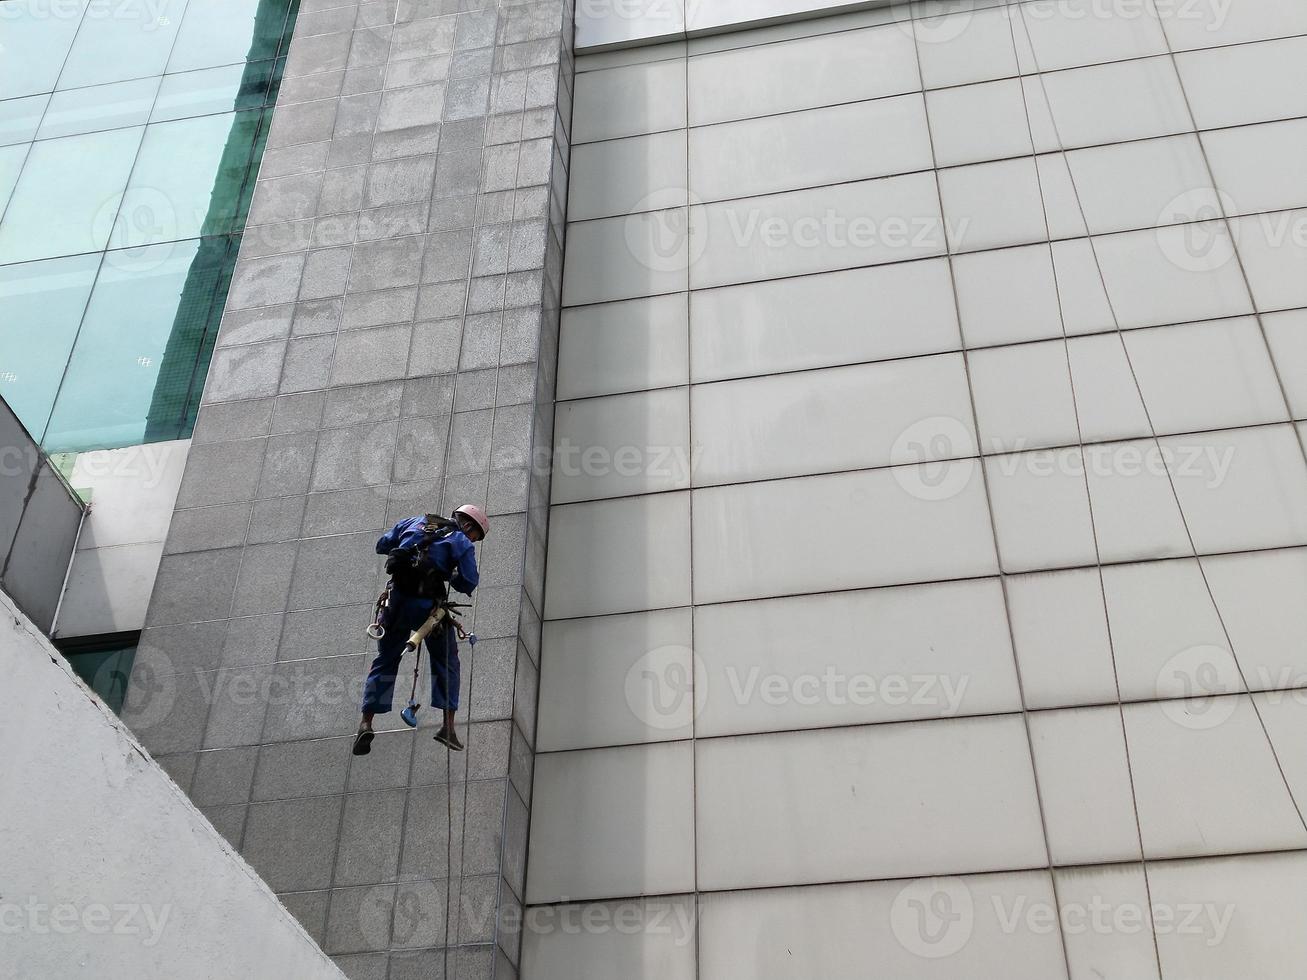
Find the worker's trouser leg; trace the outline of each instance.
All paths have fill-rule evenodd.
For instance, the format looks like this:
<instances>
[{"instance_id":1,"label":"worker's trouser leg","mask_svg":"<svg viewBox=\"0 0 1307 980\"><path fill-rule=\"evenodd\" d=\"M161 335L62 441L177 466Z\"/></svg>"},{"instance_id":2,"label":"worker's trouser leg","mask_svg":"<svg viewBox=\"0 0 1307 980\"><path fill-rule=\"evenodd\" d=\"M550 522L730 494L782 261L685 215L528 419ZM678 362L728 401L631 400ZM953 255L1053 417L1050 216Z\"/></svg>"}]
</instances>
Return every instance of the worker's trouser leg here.
<instances>
[{"instance_id":1,"label":"worker's trouser leg","mask_svg":"<svg viewBox=\"0 0 1307 980\"><path fill-rule=\"evenodd\" d=\"M459 706L460 668L456 635L452 625L444 624L430 635L426 641L431 671L431 705L438 709L456 710Z\"/></svg>"},{"instance_id":2,"label":"worker's trouser leg","mask_svg":"<svg viewBox=\"0 0 1307 980\"><path fill-rule=\"evenodd\" d=\"M404 648L411 632L423 623L430 613L431 605L430 600L418 600L400 597L393 593L383 618L385 634L378 642L378 653L373 662L364 687L362 710L364 714L383 714L391 711L394 689ZM428 637L428 651L432 641Z\"/></svg>"}]
</instances>

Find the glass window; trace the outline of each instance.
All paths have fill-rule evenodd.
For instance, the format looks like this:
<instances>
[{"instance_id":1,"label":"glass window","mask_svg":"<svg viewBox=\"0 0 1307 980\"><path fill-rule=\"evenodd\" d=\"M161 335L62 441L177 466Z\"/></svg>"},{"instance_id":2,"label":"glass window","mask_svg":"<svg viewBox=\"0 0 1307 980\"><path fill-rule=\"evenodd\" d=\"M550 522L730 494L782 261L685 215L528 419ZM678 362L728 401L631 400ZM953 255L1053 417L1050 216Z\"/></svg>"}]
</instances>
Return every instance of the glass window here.
<instances>
[{"instance_id":1,"label":"glass window","mask_svg":"<svg viewBox=\"0 0 1307 980\"><path fill-rule=\"evenodd\" d=\"M193 384L203 384L203 370L195 379L201 353L210 349L226 293L234 240L224 237L114 251L106 254L43 442L47 451L57 452L139 444L147 439L178 438Z\"/></svg>"},{"instance_id":2,"label":"glass window","mask_svg":"<svg viewBox=\"0 0 1307 980\"><path fill-rule=\"evenodd\" d=\"M87 0L67 0L57 3L46 0L4 0L0 5L0 93L12 98L53 91L83 15Z\"/></svg>"},{"instance_id":3,"label":"glass window","mask_svg":"<svg viewBox=\"0 0 1307 980\"><path fill-rule=\"evenodd\" d=\"M259 113L228 113L148 126L138 160L120 210L111 241L111 248L131 247L230 232L237 213L240 193L249 168L259 122Z\"/></svg>"},{"instance_id":4,"label":"glass window","mask_svg":"<svg viewBox=\"0 0 1307 980\"><path fill-rule=\"evenodd\" d=\"M19 178L29 147L21 144L12 146L0 147L0 216L2 216L11 194Z\"/></svg>"},{"instance_id":5,"label":"glass window","mask_svg":"<svg viewBox=\"0 0 1307 980\"><path fill-rule=\"evenodd\" d=\"M94 254L0 267L0 394L37 440L43 435L102 257L98 252Z\"/></svg>"},{"instance_id":6,"label":"glass window","mask_svg":"<svg viewBox=\"0 0 1307 980\"><path fill-rule=\"evenodd\" d=\"M26 98L10 99L0 102L0 145L4 145L29 142L34 138L49 99L48 94Z\"/></svg>"},{"instance_id":7,"label":"glass window","mask_svg":"<svg viewBox=\"0 0 1307 980\"><path fill-rule=\"evenodd\" d=\"M169 73L216 66L273 59L278 55L287 22L290 0L191 0L168 65Z\"/></svg>"},{"instance_id":8,"label":"glass window","mask_svg":"<svg viewBox=\"0 0 1307 980\"><path fill-rule=\"evenodd\" d=\"M57 92L51 98L37 135L40 140L133 126L144 126L148 120L160 82L156 77Z\"/></svg>"},{"instance_id":9,"label":"glass window","mask_svg":"<svg viewBox=\"0 0 1307 980\"><path fill-rule=\"evenodd\" d=\"M153 113L153 122L261 107L268 102L276 62L262 62L257 64L228 66L165 76Z\"/></svg>"},{"instance_id":10,"label":"glass window","mask_svg":"<svg viewBox=\"0 0 1307 980\"><path fill-rule=\"evenodd\" d=\"M125 699L139 637L107 640L102 644L83 641L62 651L71 668L105 703L114 713L120 713Z\"/></svg>"},{"instance_id":11,"label":"glass window","mask_svg":"<svg viewBox=\"0 0 1307 980\"><path fill-rule=\"evenodd\" d=\"M186 0L154 0L150 3L126 3L116 2L96 2L89 5L58 81L57 89L77 88L163 74L186 8Z\"/></svg>"},{"instance_id":12,"label":"glass window","mask_svg":"<svg viewBox=\"0 0 1307 980\"><path fill-rule=\"evenodd\" d=\"M77 451L186 437L193 425L282 73L299 0L0 0L0 389L48 451Z\"/></svg>"},{"instance_id":13,"label":"glass window","mask_svg":"<svg viewBox=\"0 0 1307 980\"><path fill-rule=\"evenodd\" d=\"M0 264L101 250L105 245L116 218L119 204L144 129L135 127L35 143L0 226Z\"/></svg>"}]
</instances>

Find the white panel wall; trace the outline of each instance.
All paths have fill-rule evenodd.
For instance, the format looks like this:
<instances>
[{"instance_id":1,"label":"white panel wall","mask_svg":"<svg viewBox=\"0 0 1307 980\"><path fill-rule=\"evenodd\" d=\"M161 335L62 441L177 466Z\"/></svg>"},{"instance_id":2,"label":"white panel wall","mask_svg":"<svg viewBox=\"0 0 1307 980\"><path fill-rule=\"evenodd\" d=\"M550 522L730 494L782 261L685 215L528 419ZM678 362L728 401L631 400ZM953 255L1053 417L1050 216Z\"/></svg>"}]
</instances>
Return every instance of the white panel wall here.
<instances>
[{"instance_id":1,"label":"white panel wall","mask_svg":"<svg viewBox=\"0 0 1307 980\"><path fill-rule=\"evenodd\" d=\"M1177 3L914 3L805 19L810 3L675 3L663 26L584 24L591 50L654 35L674 40L580 58L556 438L559 449L594 451L588 471L556 477L542 662L537 807L527 889L537 910L638 908L635 932L528 940L524 976L837 977L876 971L902 979L995 976L1172 980L1302 974L1307 955L1290 923L1307 904L1296 870L1307 850L1307 455L1307 200L1300 161L1307 150L1307 14L1288 0L1185 12ZM650 901L698 914L697 961L648 920Z\"/></svg>"},{"instance_id":2,"label":"white panel wall","mask_svg":"<svg viewBox=\"0 0 1307 980\"><path fill-rule=\"evenodd\" d=\"M0 899L0 974L9 977L70 977L85 973L89 963L101 977L282 976L321 980L344 977L261 880L243 861L106 707L75 677L60 656L4 594L0 592L0 657L12 701L0 722L0 733L10 751L0 789L0 851L4 856L4 891ZM32 806L31 792L40 792L41 806Z\"/></svg>"},{"instance_id":3,"label":"white panel wall","mask_svg":"<svg viewBox=\"0 0 1307 980\"><path fill-rule=\"evenodd\" d=\"M162 556L191 441L184 440L78 454L70 483L90 501L54 633L61 638L141 630Z\"/></svg>"}]
</instances>

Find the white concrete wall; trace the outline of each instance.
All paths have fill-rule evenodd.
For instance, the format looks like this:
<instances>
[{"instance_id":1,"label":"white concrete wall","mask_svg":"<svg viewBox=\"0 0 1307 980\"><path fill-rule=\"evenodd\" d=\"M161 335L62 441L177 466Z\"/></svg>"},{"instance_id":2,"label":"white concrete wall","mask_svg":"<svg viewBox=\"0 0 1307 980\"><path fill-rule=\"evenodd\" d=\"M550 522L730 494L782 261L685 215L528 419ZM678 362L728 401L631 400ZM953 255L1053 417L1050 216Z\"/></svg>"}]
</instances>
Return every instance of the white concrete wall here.
<instances>
[{"instance_id":1,"label":"white concrete wall","mask_svg":"<svg viewBox=\"0 0 1307 980\"><path fill-rule=\"evenodd\" d=\"M70 479L72 486L91 502L73 560L54 635L63 638L141 630L164 550L191 440L179 440L78 454Z\"/></svg>"},{"instance_id":2,"label":"white concrete wall","mask_svg":"<svg viewBox=\"0 0 1307 980\"><path fill-rule=\"evenodd\" d=\"M343 976L260 880L112 714L78 681L33 624L0 592L0 672L4 677L7 704L0 716L0 738L5 748L0 810L0 977L52 980L84 976L115 980L285 977L297 980L324 980Z\"/></svg>"}]
</instances>

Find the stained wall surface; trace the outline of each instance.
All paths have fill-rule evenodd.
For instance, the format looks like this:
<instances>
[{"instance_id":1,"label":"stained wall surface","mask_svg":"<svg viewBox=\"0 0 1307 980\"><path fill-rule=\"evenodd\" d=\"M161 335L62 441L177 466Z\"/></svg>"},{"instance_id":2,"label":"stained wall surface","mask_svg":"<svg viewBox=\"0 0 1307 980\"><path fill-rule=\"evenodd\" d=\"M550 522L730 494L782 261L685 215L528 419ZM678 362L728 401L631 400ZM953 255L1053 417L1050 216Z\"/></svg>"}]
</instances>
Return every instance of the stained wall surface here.
<instances>
[{"instance_id":1,"label":"stained wall surface","mask_svg":"<svg viewBox=\"0 0 1307 980\"><path fill-rule=\"evenodd\" d=\"M571 95L571 6L558 0L496 4L379 0L305 0L300 7L221 327L135 661L123 719L350 977L514 977L519 933L498 923L522 903L542 595ZM394 521L429 512L449 513L461 503L477 503L491 514L492 533L477 550L482 579L466 624L481 637L474 651L463 645L461 721L467 752L452 757L432 740L435 711L424 709L416 733L388 714L369 758L349 754L374 643L363 634L385 577L374 542Z\"/></svg>"},{"instance_id":2,"label":"stained wall surface","mask_svg":"<svg viewBox=\"0 0 1307 980\"><path fill-rule=\"evenodd\" d=\"M1067 3L912 4L582 56L577 66L535 788L526 899L540 922L591 922L590 927L527 931L523 976L540 980L592 975L714 980L855 975L1116 978L1295 975L1306 967L1307 621L1307 431L1307 188L1300 176L1307 135L1307 9L1298 4Z\"/></svg>"}]
</instances>

